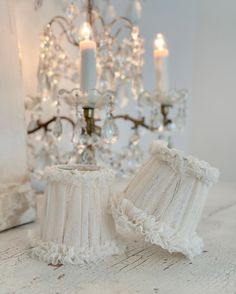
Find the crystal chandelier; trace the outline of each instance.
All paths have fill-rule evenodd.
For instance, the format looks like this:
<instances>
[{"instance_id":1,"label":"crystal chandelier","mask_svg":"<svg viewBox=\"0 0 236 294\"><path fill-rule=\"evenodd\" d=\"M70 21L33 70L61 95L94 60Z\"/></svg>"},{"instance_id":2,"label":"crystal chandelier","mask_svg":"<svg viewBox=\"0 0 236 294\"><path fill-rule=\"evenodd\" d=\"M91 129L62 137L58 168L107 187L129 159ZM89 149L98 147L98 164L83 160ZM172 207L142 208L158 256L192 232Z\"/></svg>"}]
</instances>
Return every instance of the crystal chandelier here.
<instances>
[{"instance_id":1,"label":"crystal chandelier","mask_svg":"<svg viewBox=\"0 0 236 294\"><path fill-rule=\"evenodd\" d=\"M157 138L167 140L170 145L173 132L184 127L186 119L186 107L187 95L186 90L169 89L166 63L168 55L167 45L162 34L158 34L154 42L153 56L155 64L156 76L156 88L153 92L145 91L143 81L144 51L144 40L140 34L137 22L143 4L141 0L127 1L129 16L117 16L111 1L107 0L94 1L89 0L78 3L68 3L65 10L65 16L56 16L45 26L41 36L38 72L38 96L27 96L26 103L28 126L28 144L31 161L31 169L35 177L40 178L45 166L58 163L90 163L101 162L114 168L117 173L124 175L132 174L143 161L144 153L141 147L141 138L144 131L150 131ZM128 143L122 148L118 148L119 141L125 139Z\"/></svg>"}]
</instances>

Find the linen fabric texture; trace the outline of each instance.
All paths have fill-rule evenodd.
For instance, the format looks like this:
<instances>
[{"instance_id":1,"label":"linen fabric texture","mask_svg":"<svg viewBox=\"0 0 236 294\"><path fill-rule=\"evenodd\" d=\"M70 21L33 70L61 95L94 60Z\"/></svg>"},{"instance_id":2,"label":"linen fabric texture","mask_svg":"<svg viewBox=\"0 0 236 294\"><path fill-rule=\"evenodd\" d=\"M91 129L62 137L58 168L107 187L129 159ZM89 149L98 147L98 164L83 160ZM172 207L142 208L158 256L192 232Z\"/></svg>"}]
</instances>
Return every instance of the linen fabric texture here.
<instances>
[{"instance_id":1,"label":"linen fabric texture","mask_svg":"<svg viewBox=\"0 0 236 294\"><path fill-rule=\"evenodd\" d=\"M54 265L61 264L82 264L92 262L96 262L108 256L123 252L124 247L116 241L114 221L109 213L107 208L109 199L111 195L111 190L114 179L114 175L112 171L108 169L95 166L88 166L78 165L72 166L64 165L52 166L46 170L47 185L45 193L45 198L44 212L41 223L40 236L35 242L32 252L32 257Z\"/></svg>"},{"instance_id":2,"label":"linen fabric texture","mask_svg":"<svg viewBox=\"0 0 236 294\"><path fill-rule=\"evenodd\" d=\"M141 239L160 246L170 252L180 252L191 259L203 251L203 242L196 232L197 227L206 201L209 189L218 180L219 172L216 168L211 167L208 163L191 156L186 156L179 150L168 148L164 142L160 141L155 141L151 148L151 156L134 177L123 192L118 197L114 197L111 202L111 207L117 230L122 234L129 234L133 233Z\"/></svg>"}]
</instances>

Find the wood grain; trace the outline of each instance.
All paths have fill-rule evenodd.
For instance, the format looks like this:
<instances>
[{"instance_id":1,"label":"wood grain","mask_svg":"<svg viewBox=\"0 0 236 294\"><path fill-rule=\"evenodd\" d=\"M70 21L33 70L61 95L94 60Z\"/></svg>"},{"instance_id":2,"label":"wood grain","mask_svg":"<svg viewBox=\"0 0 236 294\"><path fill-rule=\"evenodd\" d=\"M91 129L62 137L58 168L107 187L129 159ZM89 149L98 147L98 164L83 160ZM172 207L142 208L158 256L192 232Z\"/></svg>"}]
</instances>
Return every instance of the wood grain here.
<instances>
[{"instance_id":1,"label":"wood grain","mask_svg":"<svg viewBox=\"0 0 236 294\"><path fill-rule=\"evenodd\" d=\"M67 266L55 267L30 259L28 255L29 251L28 234L29 230L37 228L37 223L23 226L0 234L0 294L6 294L15 293L19 294L36 293L44 294L85 293L104 293L127 294L131 293L192 294L198 293L203 294L220 294L236 294L236 184L220 183L212 190L198 231L205 241L205 251L201 256L197 257L191 262L180 254L171 254L155 246L142 244L133 241L129 243L128 251L123 255L110 258L103 262L79 267L75 266Z\"/></svg>"}]
</instances>

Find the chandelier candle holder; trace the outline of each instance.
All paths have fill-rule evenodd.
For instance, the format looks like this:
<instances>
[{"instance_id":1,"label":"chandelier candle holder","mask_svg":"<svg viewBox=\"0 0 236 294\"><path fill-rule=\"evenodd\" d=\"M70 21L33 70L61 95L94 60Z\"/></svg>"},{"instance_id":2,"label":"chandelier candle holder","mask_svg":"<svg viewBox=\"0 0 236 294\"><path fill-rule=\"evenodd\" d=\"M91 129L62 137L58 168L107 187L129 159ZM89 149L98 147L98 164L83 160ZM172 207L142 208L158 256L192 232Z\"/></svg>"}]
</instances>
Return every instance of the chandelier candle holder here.
<instances>
[{"instance_id":1,"label":"chandelier candle holder","mask_svg":"<svg viewBox=\"0 0 236 294\"><path fill-rule=\"evenodd\" d=\"M35 177L41 179L45 166L61 163L93 163L97 162L112 168L120 175L132 175L142 163L145 157L142 145L142 139L144 131L152 132L154 137L163 139L172 144L172 136L175 130L181 130L186 122L186 112L187 94L186 90L170 89L169 84L167 66L169 51L163 35L158 33L154 43L153 55L156 74L156 86L154 91L146 91L143 82L144 50L144 41L140 33L136 17L111 15L110 11L116 12L111 1L102 0L95 3L91 0L81 2L80 8L72 2L66 7L65 16L55 16L45 27L41 37L40 56L38 70L38 94L34 96L28 96L26 100L26 107L28 120L28 142L31 158L31 169ZM131 1L127 0L129 12L136 7L142 8L140 0L138 6ZM124 146L118 150L117 145L121 140ZM123 137L124 127L127 131L126 142ZM122 121L128 124L124 126Z\"/></svg>"},{"instance_id":2,"label":"chandelier candle holder","mask_svg":"<svg viewBox=\"0 0 236 294\"><path fill-rule=\"evenodd\" d=\"M73 100L76 106L76 122L74 128L72 141L78 157L78 161L84 164L96 164L95 150L99 148L103 140L106 143L111 143L112 140L116 140L116 127L113 123L114 97L112 92L107 92L103 94L95 89L84 92L77 88L71 90L61 89L58 94L58 102L59 108L61 104L59 100L66 100L68 99ZM95 117L95 113L96 109L100 110L102 107L106 107L107 111L106 115L107 117L104 123L103 129L95 124L96 120ZM59 109L56 113L60 113ZM57 134L61 136L61 133ZM60 115L58 117L60 120Z\"/></svg>"},{"instance_id":3,"label":"chandelier candle holder","mask_svg":"<svg viewBox=\"0 0 236 294\"><path fill-rule=\"evenodd\" d=\"M54 265L63 264L82 264L92 262L96 262L109 256L123 252L124 248L122 244L116 241L114 222L107 208L109 199L111 196L112 185L114 180L114 173L108 169L90 165L83 166L83 165L70 166L66 165L59 165L47 169L46 174L48 182L45 194L46 198L45 201L44 214L42 218L40 235L39 240L35 241L34 247L32 250L32 257Z\"/></svg>"},{"instance_id":4,"label":"chandelier candle holder","mask_svg":"<svg viewBox=\"0 0 236 294\"><path fill-rule=\"evenodd\" d=\"M167 148L166 143L159 141L155 141L152 147L151 155L148 161L141 167L139 171L124 191L119 197L115 198L112 203L112 211L118 231L125 233L133 233L141 239L160 246L170 252L180 252L191 259L202 252L203 248L203 243L201 238L197 235L196 230L202 211L204 207L209 189L218 179L219 171L208 164L191 156L186 157L179 150Z\"/></svg>"}]
</instances>

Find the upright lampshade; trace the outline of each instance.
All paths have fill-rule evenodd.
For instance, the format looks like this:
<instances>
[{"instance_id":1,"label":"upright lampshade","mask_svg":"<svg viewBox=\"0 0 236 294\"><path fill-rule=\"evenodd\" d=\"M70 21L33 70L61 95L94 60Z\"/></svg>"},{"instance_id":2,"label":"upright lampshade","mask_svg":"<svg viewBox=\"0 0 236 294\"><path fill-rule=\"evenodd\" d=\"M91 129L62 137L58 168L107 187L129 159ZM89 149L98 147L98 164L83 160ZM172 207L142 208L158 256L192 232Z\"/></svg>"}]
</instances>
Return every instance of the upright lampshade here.
<instances>
[{"instance_id":1,"label":"upright lampshade","mask_svg":"<svg viewBox=\"0 0 236 294\"><path fill-rule=\"evenodd\" d=\"M85 166L81 165L69 166L60 165L48 168L47 173L48 184L46 190L46 201L44 209L44 214L42 218L40 237L32 251L32 256L48 263L57 264L82 264L90 262L95 262L108 256L119 253L124 248L116 243L115 236L115 229L113 220L107 209L108 201L111 194L111 189L114 178L113 172L107 169L95 166Z\"/></svg>"}]
</instances>

